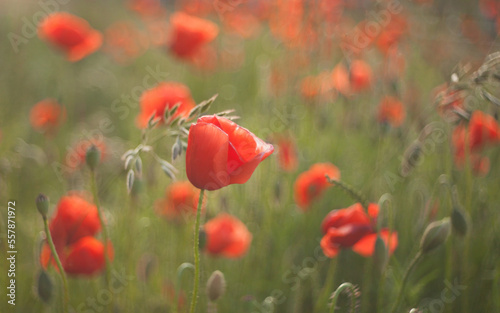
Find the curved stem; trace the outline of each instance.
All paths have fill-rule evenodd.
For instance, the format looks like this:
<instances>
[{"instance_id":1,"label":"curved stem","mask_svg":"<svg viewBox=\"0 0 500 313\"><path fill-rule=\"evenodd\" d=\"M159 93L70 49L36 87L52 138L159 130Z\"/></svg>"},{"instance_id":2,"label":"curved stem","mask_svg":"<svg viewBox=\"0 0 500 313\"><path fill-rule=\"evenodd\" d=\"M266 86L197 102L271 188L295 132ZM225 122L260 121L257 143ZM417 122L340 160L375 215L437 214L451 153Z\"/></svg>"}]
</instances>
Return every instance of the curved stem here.
<instances>
[{"instance_id":1,"label":"curved stem","mask_svg":"<svg viewBox=\"0 0 500 313\"><path fill-rule=\"evenodd\" d=\"M70 312L69 311L68 304L69 306L69 294L67 280L66 275L61 262L58 255L54 244L52 238L48 225L47 219L44 215L43 219L44 223L45 231L47 238L48 243L51 250L52 255L54 258L57 264L57 266L63 282L63 290L64 294L63 299L63 311L66 313Z\"/></svg>"},{"instance_id":2,"label":"curved stem","mask_svg":"<svg viewBox=\"0 0 500 313\"><path fill-rule=\"evenodd\" d=\"M413 269L423 255L421 251L419 251L415 256L408 267L404 275L399 292L397 299L393 307L391 312L394 313L396 312L399 306L404 290L406 284L410 274Z\"/></svg>"},{"instance_id":3,"label":"curved stem","mask_svg":"<svg viewBox=\"0 0 500 313\"><path fill-rule=\"evenodd\" d=\"M204 193L205 189L201 189L198 204L195 224L194 235L194 252L195 270L193 288L193 292L192 299L190 307L190 313L194 313L195 311L197 301L199 284L200 269L199 250L199 233L201 214L201 208L203 200Z\"/></svg>"},{"instance_id":4,"label":"curved stem","mask_svg":"<svg viewBox=\"0 0 500 313\"><path fill-rule=\"evenodd\" d=\"M106 225L103 216L98 196L95 172L96 171L92 170L90 172L91 177L90 181L92 194L94 203L97 209L98 215L102 229L103 239L104 250L105 264L105 281L106 287L110 287L111 276L110 275L110 262L108 254L108 234ZM111 305L110 310L113 311L113 305ZM114 304L113 298L110 304Z\"/></svg>"},{"instance_id":5,"label":"curved stem","mask_svg":"<svg viewBox=\"0 0 500 313\"><path fill-rule=\"evenodd\" d=\"M369 204L365 196L360 192L350 185L340 180L333 179L331 178L327 175L325 175L328 182L335 185L340 187L352 198L360 203L367 213L368 211L368 206Z\"/></svg>"},{"instance_id":6,"label":"curved stem","mask_svg":"<svg viewBox=\"0 0 500 313\"><path fill-rule=\"evenodd\" d=\"M329 313L334 313L335 311L336 302L337 302L339 296L344 290L349 289L354 293L355 288L353 284L352 284L348 282L342 284L334 291L333 297ZM355 294L351 295L351 308L354 308L356 299Z\"/></svg>"}]
</instances>

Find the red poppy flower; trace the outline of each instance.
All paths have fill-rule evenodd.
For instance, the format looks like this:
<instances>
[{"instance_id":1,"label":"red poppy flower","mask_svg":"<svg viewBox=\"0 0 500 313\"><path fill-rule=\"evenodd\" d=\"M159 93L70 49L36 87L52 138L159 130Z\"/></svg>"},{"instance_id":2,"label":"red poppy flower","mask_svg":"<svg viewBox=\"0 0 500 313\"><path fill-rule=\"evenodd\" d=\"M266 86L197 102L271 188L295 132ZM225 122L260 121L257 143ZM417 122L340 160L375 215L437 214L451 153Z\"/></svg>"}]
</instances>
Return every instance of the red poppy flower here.
<instances>
[{"instance_id":1,"label":"red poppy flower","mask_svg":"<svg viewBox=\"0 0 500 313\"><path fill-rule=\"evenodd\" d=\"M355 60L351 62L350 69L350 77L351 85L353 92L357 92L365 90L371 87L372 82L373 78L373 73L370 66L365 62L361 60Z\"/></svg>"},{"instance_id":2,"label":"red poppy flower","mask_svg":"<svg viewBox=\"0 0 500 313\"><path fill-rule=\"evenodd\" d=\"M335 257L342 248L352 248L354 251L363 256L371 256L374 251L375 243L377 236L375 229L375 225L379 210L378 205L371 203L368 207L368 215L359 202L345 209L334 210L329 213L322 222L322 231L325 234L321 241L321 246L326 257ZM390 233L387 229L380 230L380 236L389 247L390 254L394 251L397 246L397 233Z\"/></svg>"},{"instance_id":3,"label":"red poppy flower","mask_svg":"<svg viewBox=\"0 0 500 313\"><path fill-rule=\"evenodd\" d=\"M66 114L65 110L56 100L52 99L46 99L39 102L31 109L30 114L30 122L33 128L38 131L49 134L53 134L66 118Z\"/></svg>"},{"instance_id":4,"label":"red poppy flower","mask_svg":"<svg viewBox=\"0 0 500 313\"><path fill-rule=\"evenodd\" d=\"M300 174L297 178L294 185L294 191L295 201L299 207L304 211L306 211L314 200L321 196L321 195L325 189L332 185L327 180L325 176L326 175L333 179L340 180L340 172L336 166L330 163L318 163L311 166L309 170Z\"/></svg>"},{"instance_id":5,"label":"red poppy flower","mask_svg":"<svg viewBox=\"0 0 500 313\"><path fill-rule=\"evenodd\" d=\"M56 12L48 16L42 21L38 27L38 33L40 38L46 40L64 52L68 60L73 62L77 61L98 50L102 43L102 37L101 33L95 30L83 19L65 12Z\"/></svg>"},{"instance_id":6,"label":"red poppy flower","mask_svg":"<svg viewBox=\"0 0 500 313\"><path fill-rule=\"evenodd\" d=\"M177 12L172 15L170 20L172 25L172 29L170 47L171 52L180 58L189 59L197 53L201 47L214 40L218 33L218 29L217 25L207 20L206 20L180 12Z\"/></svg>"},{"instance_id":7,"label":"red poppy flower","mask_svg":"<svg viewBox=\"0 0 500 313\"><path fill-rule=\"evenodd\" d=\"M195 103L191 96L188 87L182 84L174 82L161 82L156 86L144 92L141 97L140 102L141 112L137 118L137 126L144 129L150 119L154 114L155 119L160 119L160 123L165 122L164 119L165 110L173 108L178 102L180 105L172 119L176 118L179 116L187 118L191 109L195 107Z\"/></svg>"},{"instance_id":8,"label":"red poppy flower","mask_svg":"<svg viewBox=\"0 0 500 313\"><path fill-rule=\"evenodd\" d=\"M225 118L214 115L200 117L196 123L192 124L189 132L186 156L186 173L190 182L199 189L216 190L231 184L243 184L249 179L259 163L272 154L274 147L260 139L248 130Z\"/></svg>"},{"instance_id":9,"label":"red poppy flower","mask_svg":"<svg viewBox=\"0 0 500 313\"><path fill-rule=\"evenodd\" d=\"M351 85L349 75L349 73L346 67L343 63L339 63L339 64L335 66L331 73L331 78L332 86L339 92L343 95L348 97L351 93Z\"/></svg>"},{"instance_id":10,"label":"red poppy flower","mask_svg":"<svg viewBox=\"0 0 500 313\"><path fill-rule=\"evenodd\" d=\"M117 63L126 63L137 57L146 51L149 44L147 36L138 30L131 22L124 21L114 23L105 30L105 46L103 50L113 58Z\"/></svg>"},{"instance_id":11,"label":"red poppy flower","mask_svg":"<svg viewBox=\"0 0 500 313\"><path fill-rule=\"evenodd\" d=\"M392 127L397 127L401 126L406 116L406 114L403 105L397 98L391 96L387 96L383 98L380 104L378 112L378 119L380 123L389 123Z\"/></svg>"},{"instance_id":12,"label":"red poppy flower","mask_svg":"<svg viewBox=\"0 0 500 313\"><path fill-rule=\"evenodd\" d=\"M106 146L103 140L92 139L90 140L83 140L74 145L71 149L66 156L66 164L70 170L74 170L81 165L86 163L86 154L88 149L93 145L97 147L101 153L100 160L101 162L106 158L108 154Z\"/></svg>"},{"instance_id":13,"label":"red poppy flower","mask_svg":"<svg viewBox=\"0 0 500 313\"><path fill-rule=\"evenodd\" d=\"M285 171L294 171L298 165L297 152L295 144L291 138L280 136L277 141L278 149L278 162L281 168Z\"/></svg>"},{"instance_id":14,"label":"red poppy flower","mask_svg":"<svg viewBox=\"0 0 500 313\"><path fill-rule=\"evenodd\" d=\"M65 271L69 274L74 275L94 275L102 270L105 262L104 257L104 245L99 241L93 237L100 231L101 226L96 206L88 202L81 196L75 194L62 197L57 206L57 210L49 225L49 229L58 255ZM41 250L40 260L43 267L47 268L50 263L55 266L55 261L52 257L50 249L46 242ZM108 243L108 255L112 260L113 254L111 243Z\"/></svg>"},{"instance_id":15,"label":"red poppy flower","mask_svg":"<svg viewBox=\"0 0 500 313\"><path fill-rule=\"evenodd\" d=\"M231 215L225 214L221 214L210 220L204 225L204 229L207 240L205 248L205 251L210 254L223 256L229 258L235 258L240 257L245 254L248 249L252 239L252 235L241 221Z\"/></svg>"},{"instance_id":16,"label":"red poppy flower","mask_svg":"<svg viewBox=\"0 0 500 313\"><path fill-rule=\"evenodd\" d=\"M184 182L175 182L168 186L165 193L165 198L156 201L155 206L157 213L165 217L169 220L177 220L186 215L195 215L197 210L198 201L199 201L200 190L195 188L190 182L186 181ZM204 208L204 201L202 204L202 212Z\"/></svg>"}]
</instances>

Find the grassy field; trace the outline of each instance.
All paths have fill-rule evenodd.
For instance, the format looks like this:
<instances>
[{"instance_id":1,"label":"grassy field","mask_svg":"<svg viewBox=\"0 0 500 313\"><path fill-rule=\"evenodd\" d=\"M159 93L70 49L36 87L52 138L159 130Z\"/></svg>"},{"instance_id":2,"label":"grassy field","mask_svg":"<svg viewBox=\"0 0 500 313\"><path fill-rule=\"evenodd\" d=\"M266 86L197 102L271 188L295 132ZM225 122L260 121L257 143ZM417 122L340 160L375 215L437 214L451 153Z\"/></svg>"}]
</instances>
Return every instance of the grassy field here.
<instances>
[{"instance_id":1,"label":"grassy field","mask_svg":"<svg viewBox=\"0 0 500 313\"><path fill-rule=\"evenodd\" d=\"M164 123L144 128L137 124L145 92L165 81L185 84L195 104L219 95L202 116L230 110L235 122L274 147L274 153L261 162L245 184L232 184L206 193L201 225L225 212L239 219L252 235L248 250L235 258L207 251L203 234L200 261L200 286L196 312L308 312L500 312L500 275L499 158L500 128L497 124L500 73L496 21L500 6L496 1L278 1L81 1L57 0L36 2L0 0L0 102L0 257L0 312L64 312L64 287L60 273L52 263L44 269L40 256L46 244L43 218L37 210L36 197L42 193L50 199L47 221L53 226L60 198L75 192L100 208L107 228L92 235L101 243L106 230L114 251L114 259L90 275L74 275L66 268L69 312L189 312L193 289L195 207L170 219L158 213L160 198L167 202L166 189L177 181L186 181L186 150L188 125L197 121L194 114L181 125ZM357 254L351 244L341 244L335 257L325 257L322 223L329 212L350 207L361 199L380 205L378 219L370 218L370 231L374 236L383 227L397 234L397 249L389 255L386 241L370 258ZM65 11L87 21L90 27L102 34L102 44L77 61L70 60L66 50L45 39L39 26L49 13ZM217 28L216 36L198 47L181 35L175 36L174 16L182 12L210 22L197 30L206 36L211 26ZM313 200L304 208L297 204L297 179L316 163L331 163L340 170L340 183L328 184L323 173L302 190ZM54 99L62 109L60 123L33 116L33 106L45 99ZM93 171L85 164L86 142L99 143L103 157L94 171L97 193L92 195ZM208 300L207 281L216 269L223 273L226 286L224 294L215 302ZM122 155L141 144L150 146L154 153L143 149L127 166ZM444 220L443 229L431 229L424 249L421 240L428 226ZM340 293L333 309L331 297L342 283L354 284ZM165 161L177 169L175 180L161 170ZM291 163L282 160L287 148L279 139L289 142ZM395 107L383 108L387 96L397 100ZM197 50L188 56L174 45ZM11 280L15 279L15 298L9 297ZM173 160L172 149L180 146L181 155ZM360 72L354 71L356 61L363 61ZM54 242L63 240L51 229ZM197 20L179 28L196 27Z\"/></svg>"}]
</instances>

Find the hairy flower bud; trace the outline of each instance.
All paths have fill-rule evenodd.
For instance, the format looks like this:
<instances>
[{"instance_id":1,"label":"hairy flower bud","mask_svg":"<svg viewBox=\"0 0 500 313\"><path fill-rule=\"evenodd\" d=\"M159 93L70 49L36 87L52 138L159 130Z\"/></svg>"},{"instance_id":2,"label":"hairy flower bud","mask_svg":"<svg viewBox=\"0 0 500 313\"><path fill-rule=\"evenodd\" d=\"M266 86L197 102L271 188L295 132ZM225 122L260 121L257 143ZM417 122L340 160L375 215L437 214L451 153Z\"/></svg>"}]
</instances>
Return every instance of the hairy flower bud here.
<instances>
[{"instance_id":1,"label":"hairy flower bud","mask_svg":"<svg viewBox=\"0 0 500 313\"><path fill-rule=\"evenodd\" d=\"M96 168L99 163L101 157L101 153L99 149L94 145L91 145L87 151L86 154L86 162L90 169L93 170Z\"/></svg>"},{"instance_id":2,"label":"hairy flower bud","mask_svg":"<svg viewBox=\"0 0 500 313\"><path fill-rule=\"evenodd\" d=\"M433 250L443 244L447 239L451 231L450 218L445 218L441 220L430 223L424 232L420 244L420 248L423 254L427 253Z\"/></svg>"},{"instance_id":3,"label":"hairy flower bud","mask_svg":"<svg viewBox=\"0 0 500 313\"><path fill-rule=\"evenodd\" d=\"M226 288L226 282L224 276L224 274L218 270L215 270L211 275L207 282L207 295L210 301L213 302L217 300L224 295Z\"/></svg>"},{"instance_id":4,"label":"hairy flower bud","mask_svg":"<svg viewBox=\"0 0 500 313\"><path fill-rule=\"evenodd\" d=\"M36 205L39 212L42 216L42 217L46 218L48 211L49 205L49 201L48 199L45 195L41 194L40 193L36 199Z\"/></svg>"}]
</instances>

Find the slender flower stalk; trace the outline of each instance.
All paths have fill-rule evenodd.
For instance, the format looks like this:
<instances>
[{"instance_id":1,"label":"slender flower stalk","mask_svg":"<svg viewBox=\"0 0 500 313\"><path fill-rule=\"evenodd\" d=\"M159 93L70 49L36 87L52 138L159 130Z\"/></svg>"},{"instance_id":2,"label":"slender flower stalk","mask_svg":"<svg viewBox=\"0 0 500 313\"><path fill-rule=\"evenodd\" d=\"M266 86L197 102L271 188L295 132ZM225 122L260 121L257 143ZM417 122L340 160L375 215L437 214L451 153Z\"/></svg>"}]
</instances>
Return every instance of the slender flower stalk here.
<instances>
[{"instance_id":1,"label":"slender flower stalk","mask_svg":"<svg viewBox=\"0 0 500 313\"><path fill-rule=\"evenodd\" d=\"M410 274L414 268L417 263L419 262L423 255L422 250L419 250L419 251L415 256L406 270L405 274L404 274L400 289L395 303L391 311L393 313L397 312L405 287L406 284Z\"/></svg>"},{"instance_id":2,"label":"slender flower stalk","mask_svg":"<svg viewBox=\"0 0 500 313\"><path fill-rule=\"evenodd\" d=\"M203 200L205 190L201 188L199 199L197 210L195 225L194 234L194 252L195 270L193 288L193 292L192 299L190 307L190 313L194 313L196 306L198 294L200 273L199 246L199 233L201 214L201 208Z\"/></svg>"},{"instance_id":3,"label":"slender flower stalk","mask_svg":"<svg viewBox=\"0 0 500 313\"><path fill-rule=\"evenodd\" d=\"M51 251L51 253L57 264L58 270L63 282L63 312L68 313L69 311L69 296L68 285L66 275L54 245L48 224L46 216L43 216L44 225L48 243Z\"/></svg>"},{"instance_id":4,"label":"slender flower stalk","mask_svg":"<svg viewBox=\"0 0 500 313\"><path fill-rule=\"evenodd\" d=\"M346 183L342 181L330 178L327 174L326 177L329 183L334 184L342 189L352 198L356 201L357 201L362 205L366 212L368 212L368 202L365 196L360 192L353 187Z\"/></svg>"}]
</instances>

